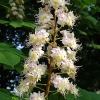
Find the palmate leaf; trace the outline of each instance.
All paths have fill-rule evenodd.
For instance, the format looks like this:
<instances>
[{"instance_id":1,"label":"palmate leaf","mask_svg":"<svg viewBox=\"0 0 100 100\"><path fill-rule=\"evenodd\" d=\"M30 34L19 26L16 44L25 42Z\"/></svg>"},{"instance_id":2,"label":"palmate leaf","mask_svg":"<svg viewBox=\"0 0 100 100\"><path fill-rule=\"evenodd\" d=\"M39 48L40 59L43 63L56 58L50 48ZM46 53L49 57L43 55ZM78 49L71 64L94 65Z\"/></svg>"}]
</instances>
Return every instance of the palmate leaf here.
<instances>
[{"instance_id":1,"label":"palmate leaf","mask_svg":"<svg viewBox=\"0 0 100 100\"><path fill-rule=\"evenodd\" d=\"M34 23L26 22L15 21L11 21L10 24L12 26L15 28L24 26L27 27L34 29L36 26Z\"/></svg>"},{"instance_id":2,"label":"palmate leaf","mask_svg":"<svg viewBox=\"0 0 100 100\"><path fill-rule=\"evenodd\" d=\"M14 96L9 93L3 92L0 91L0 100L21 100L23 99L19 99L19 98Z\"/></svg>"},{"instance_id":3,"label":"palmate leaf","mask_svg":"<svg viewBox=\"0 0 100 100\"><path fill-rule=\"evenodd\" d=\"M89 92L83 89L80 89L79 93L79 97L76 97L75 99L74 95L70 94L66 94L66 99L69 100L100 100L100 95L97 94L92 92Z\"/></svg>"},{"instance_id":4,"label":"palmate leaf","mask_svg":"<svg viewBox=\"0 0 100 100\"><path fill-rule=\"evenodd\" d=\"M79 33L86 36L88 34L86 32L79 30L77 30Z\"/></svg>"},{"instance_id":5,"label":"palmate leaf","mask_svg":"<svg viewBox=\"0 0 100 100\"><path fill-rule=\"evenodd\" d=\"M86 46L91 47L93 47L95 49L100 49L100 45L92 43L93 44L86 44Z\"/></svg>"},{"instance_id":6,"label":"palmate leaf","mask_svg":"<svg viewBox=\"0 0 100 100\"><path fill-rule=\"evenodd\" d=\"M82 1L89 5L92 4L96 4L97 0L84 0Z\"/></svg>"},{"instance_id":7,"label":"palmate leaf","mask_svg":"<svg viewBox=\"0 0 100 100\"><path fill-rule=\"evenodd\" d=\"M12 67L15 67L13 66L20 62L20 57L10 52L6 51L5 52L4 50L0 52L0 63L2 63L8 65Z\"/></svg>"},{"instance_id":8,"label":"palmate leaf","mask_svg":"<svg viewBox=\"0 0 100 100\"><path fill-rule=\"evenodd\" d=\"M61 94L57 92L58 93L51 93L49 97L48 96L48 100L65 100L64 96Z\"/></svg>"},{"instance_id":9,"label":"palmate leaf","mask_svg":"<svg viewBox=\"0 0 100 100\"><path fill-rule=\"evenodd\" d=\"M87 18L92 24L96 25L98 22L98 20L91 16L87 16Z\"/></svg>"},{"instance_id":10,"label":"palmate leaf","mask_svg":"<svg viewBox=\"0 0 100 100\"><path fill-rule=\"evenodd\" d=\"M17 65L20 61L20 59L26 59L26 56L21 52L23 51L18 50L15 48L14 48L12 44L2 43L0 43L0 63L2 63L5 70L6 69L11 69L9 70L15 69L19 72L22 71L23 67L21 65L21 68L19 68L20 66L15 67L15 65Z\"/></svg>"},{"instance_id":11,"label":"palmate leaf","mask_svg":"<svg viewBox=\"0 0 100 100\"><path fill-rule=\"evenodd\" d=\"M25 26L24 27L32 28L33 29L37 26L33 23L29 22L17 21L12 21L0 20L0 24L9 25L10 25L15 28L21 27Z\"/></svg>"},{"instance_id":12,"label":"palmate leaf","mask_svg":"<svg viewBox=\"0 0 100 100\"><path fill-rule=\"evenodd\" d=\"M5 50L10 52L14 54L19 56L20 57L24 59L27 57L25 56L24 56L23 52L20 50L16 50L18 49L14 48L12 44L2 43L0 43L0 51L1 51Z\"/></svg>"},{"instance_id":13,"label":"palmate leaf","mask_svg":"<svg viewBox=\"0 0 100 100\"><path fill-rule=\"evenodd\" d=\"M9 23L9 21L4 20L0 20L0 24L8 25Z\"/></svg>"}]
</instances>

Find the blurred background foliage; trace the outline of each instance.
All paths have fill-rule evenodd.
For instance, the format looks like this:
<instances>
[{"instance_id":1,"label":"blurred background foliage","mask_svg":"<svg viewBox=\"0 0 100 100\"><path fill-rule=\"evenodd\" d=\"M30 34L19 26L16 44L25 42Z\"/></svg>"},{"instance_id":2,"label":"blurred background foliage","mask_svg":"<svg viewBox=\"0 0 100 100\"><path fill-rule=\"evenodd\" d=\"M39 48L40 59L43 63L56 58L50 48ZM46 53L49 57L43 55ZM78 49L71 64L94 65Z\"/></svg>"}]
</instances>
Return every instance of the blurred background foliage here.
<instances>
[{"instance_id":1,"label":"blurred background foliage","mask_svg":"<svg viewBox=\"0 0 100 100\"><path fill-rule=\"evenodd\" d=\"M23 5L25 9L24 10L24 17L21 19L17 17L12 15L8 18L7 17L7 13L8 15L11 11L11 7L9 3L9 0L0 0L0 48L0 88L3 89L7 89L11 91L13 91L14 87L17 85L20 78L20 74L23 69L23 65L25 60L28 56L29 47L28 49L26 46L26 44L28 37L29 32L34 32L34 28L36 27L35 22L35 14L39 13L38 12L38 8L42 5L38 3L37 4L37 0L24 0L24 4ZM82 88L89 91L96 91L100 90L100 0L70 0L72 4L67 7L72 11L78 16L79 16L79 20L76 21L76 25L73 28L75 35L79 40L82 45L82 50L80 50L77 54L78 62L76 62L76 65L82 66L78 71L76 79L76 83L78 87ZM21 0L14 0L20 3Z\"/></svg>"}]
</instances>

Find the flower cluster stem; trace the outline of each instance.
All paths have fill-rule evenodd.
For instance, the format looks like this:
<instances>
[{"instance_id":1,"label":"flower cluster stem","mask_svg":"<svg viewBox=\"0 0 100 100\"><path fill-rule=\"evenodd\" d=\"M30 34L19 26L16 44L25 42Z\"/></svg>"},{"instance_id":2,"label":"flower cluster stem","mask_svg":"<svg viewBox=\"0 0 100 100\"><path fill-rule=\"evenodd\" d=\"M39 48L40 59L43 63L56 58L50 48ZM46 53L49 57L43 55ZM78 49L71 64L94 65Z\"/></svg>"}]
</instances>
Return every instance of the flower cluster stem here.
<instances>
[{"instance_id":1,"label":"flower cluster stem","mask_svg":"<svg viewBox=\"0 0 100 100\"><path fill-rule=\"evenodd\" d=\"M52 69L53 65L53 59L54 58L50 57L50 64L48 72L48 76L47 85L46 87L45 98L49 98L48 97L50 90L50 81L53 68ZM52 46L53 49L55 47L56 37L57 32L56 29L56 23L57 25L56 20L56 14L54 17L55 26L54 27L54 36Z\"/></svg>"},{"instance_id":2,"label":"flower cluster stem","mask_svg":"<svg viewBox=\"0 0 100 100\"><path fill-rule=\"evenodd\" d=\"M48 72L48 78L46 87L45 98L48 98L48 95L50 91L50 80L52 71L53 59L54 58L50 57L50 64Z\"/></svg>"}]
</instances>

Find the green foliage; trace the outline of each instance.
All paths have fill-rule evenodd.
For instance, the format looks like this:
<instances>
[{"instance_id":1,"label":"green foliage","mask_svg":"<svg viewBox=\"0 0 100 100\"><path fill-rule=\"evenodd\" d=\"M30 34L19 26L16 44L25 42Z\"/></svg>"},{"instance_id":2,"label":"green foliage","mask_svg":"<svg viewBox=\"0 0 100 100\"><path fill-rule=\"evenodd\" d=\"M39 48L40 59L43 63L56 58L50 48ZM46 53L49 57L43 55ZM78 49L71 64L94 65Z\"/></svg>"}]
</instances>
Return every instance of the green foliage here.
<instances>
[{"instance_id":1,"label":"green foliage","mask_svg":"<svg viewBox=\"0 0 100 100\"><path fill-rule=\"evenodd\" d=\"M13 66L20 62L20 57L19 57L16 55L10 52L6 51L1 51L0 54L0 63L6 64L12 66L10 67L15 67Z\"/></svg>"},{"instance_id":2,"label":"green foliage","mask_svg":"<svg viewBox=\"0 0 100 100\"><path fill-rule=\"evenodd\" d=\"M71 94L66 95L66 99L69 100L100 100L100 95L99 95L95 93L86 91L87 90L80 89L79 93L79 97L76 97L76 98Z\"/></svg>"},{"instance_id":3,"label":"green foliage","mask_svg":"<svg viewBox=\"0 0 100 100\"><path fill-rule=\"evenodd\" d=\"M64 96L57 92L58 93L51 93L51 94L48 99L49 100L65 100Z\"/></svg>"},{"instance_id":4,"label":"green foliage","mask_svg":"<svg viewBox=\"0 0 100 100\"><path fill-rule=\"evenodd\" d=\"M90 16L85 17L93 24L96 25L98 21L94 18L94 17Z\"/></svg>"},{"instance_id":5,"label":"green foliage","mask_svg":"<svg viewBox=\"0 0 100 100\"><path fill-rule=\"evenodd\" d=\"M10 25L15 28L20 27L24 27L22 26L27 27L34 29L36 26L36 25L30 22L26 22L18 21L12 21L0 20L0 24L3 24L7 26L8 25Z\"/></svg>"},{"instance_id":6,"label":"green foliage","mask_svg":"<svg viewBox=\"0 0 100 100\"><path fill-rule=\"evenodd\" d=\"M100 45L98 45L93 43L91 44L87 44L87 46L92 47L95 49L100 49Z\"/></svg>"},{"instance_id":7,"label":"green foliage","mask_svg":"<svg viewBox=\"0 0 100 100\"><path fill-rule=\"evenodd\" d=\"M0 63L4 64L4 68L6 69L14 69L14 65L18 64L19 63L21 58L24 59L27 57L25 56L24 55L21 51L16 49L17 48L12 47L14 46L9 44L4 43L0 43ZM12 68L10 68L10 67L11 67Z\"/></svg>"},{"instance_id":8,"label":"green foliage","mask_svg":"<svg viewBox=\"0 0 100 100\"><path fill-rule=\"evenodd\" d=\"M87 35L87 33L80 30L76 30L81 34L83 35Z\"/></svg>"},{"instance_id":9,"label":"green foliage","mask_svg":"<svg viewBox=\"0 0 100 100\"><path fill-rule=\"evenodd\" d=\"M83 0L86 4L90 5L91 4L96 4L96 1L98 0Z\"/></svg>"},{"instance_id":10,"label":"green foliage","mask_svg":"<svg viewBox=\"0 0 100 100\"><path fill-rule=\"evenodd\" d=\"M34 29L36 26L35 24L28 22L21 22L15 21L11 21L10 24L12 26L15 28L24 26L27 27Z\"/></svg>"},{"instance_id":11,"label":"green foliage","mask_svg":"<svg viewBox=\"0 0 100 100\"><path fill-rule=\"evenodd\" d=\"M78 97L74 97L74 95L69 93L70 94L66 94L64 98L63 95L59 94L61 93L55 93L57 94L51 93L51 94L48 99L49 100L100 100L100 95L97 94L92 92L87 91L83 89L80 89L79 92L79 96Z\"/></svg>"},{"instance_id":12,"label":"green foliage","mask_svg":"<svg viewBox=\"0 0 100 100\"><path fill-rule=\"evenodd\" d=\"M21 99L20 99L17 97L9 93L3 92L0 91L0 99L3 100L23 100Z\"/></svg>"}]
</instances>

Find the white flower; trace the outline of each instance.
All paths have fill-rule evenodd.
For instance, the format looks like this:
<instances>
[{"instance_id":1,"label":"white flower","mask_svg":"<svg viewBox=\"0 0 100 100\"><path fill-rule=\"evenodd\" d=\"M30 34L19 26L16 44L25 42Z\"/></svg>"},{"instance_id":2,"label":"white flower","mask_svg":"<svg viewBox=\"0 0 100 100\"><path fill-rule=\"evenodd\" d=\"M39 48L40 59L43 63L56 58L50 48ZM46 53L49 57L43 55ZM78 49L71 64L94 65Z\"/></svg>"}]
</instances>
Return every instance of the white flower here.
<instances>
[{"instance_id":1,"label":"white flower","mask_svg":"<svg viewBox=\"0 0 100 100\"><path fill-rule=\"evenodd\" d=\"M76 48L77 50L78 46L76 42L77 41L75 37L74 38L74 33L70 33L69 31L64 30L60 32L64 35L64 36L62 40L61 40L64 45L67 46L68 46L75 50Z\"/></svg>"},{"instance_id":2,"label":"white flower","mask_svg":"<svg viewBox=\"0 0 100 100\"><path fill-rule=\"evenodd\" d=\"M77 96L79 96L78 91L79 91L76 87L76 85L73 85L71 82L70 90L73 95L74 93L75 98Z\"/></svg>"},{"instance_id":3,"label":"white flower","mask_svg":"<svg viewBox=\"0 0 100 100\"><path fill-rule=\"evenodd\" d=\"M24 64L24 68L23 73L24 74L28 73L29 69L29 68L28 64Z\"/></svg>"},{"instance_id":4,"label":"white flower","mask_svg":"<svg viewBox=\"0 0 100 100\"><path fill-rule=\"evenodd\" d=\"M77 68L74 66L74 62L71 60L66 59L66 61L64 62L62 62L61 67L61 71L68 74L69 76L70 77L74 79L75 79L75 76L77 72L76 73Z\"/></svg>"},{"instance_id":5,"label":"white flower","mask_svg":"<svg viewBox=\"0 0 100 100\"><path fill-rule=\"evenodd\" d=\"M40 65L36 65L38 66L34 68L34 71L32 71L32 75L34 72L34 77L35 75L37 80L41 79L41 75L45 74L47 67L47 66L43 64L38 64Z\"/></svg>"},{"instance_id":6,"label":"white flower","mask_svg":"<svg viewBox=\"0 0 100 100\"><path fill-rule=\"evenodd\" d=\"M37 92L39 93L33 92L30 96L30 100L45 100L44 93L43 91L43 93Z\"/></svg>"},{"instance_id":7,"label":"white flower","mask_svg":"<svg viewBox=\"0 0 100 100\"><path fill-rule=\"evenodd\" d=\"M50 4L54 9L55 7L55 9L60 7L61 6L62 7L66 5L66 4L69 5L69 0L65 1L66 0L50 0Z\"/></svg>"},{"instance_id":8,"label":"white flower","mask_svg":"<svg viewBox=\"0 0 100 100\"><path fill-rule=\"evenodd\" d=\"M62 36L65 37L69 34L72 34L69 32L71 31L63 30L59 32L64 35Z\"/></svg>"},{"instance_id":9,"label":"white flower","mask_svg":"<svg viewBox=\"0 0 100 100\"><path fill-rule=\"evenodd\" d=\"M11 10L12 11L17 10L17 8L16 7L12 7Z\"/></svg>"},{"instance_id":10,"label":"white flower","mask_svg":"<svg viewBox=\"0 0 100 100\"><path fill-rule=\"evenodd\" d=\"M36 78L37 77L33 75L35 74L29 73L28 72L25 76L27 81L31 83L30 84L36 85L36 80L37 82Z\"/></svg>"},{"instance_id":11,"label":"white flower","mask_svg":"<svg viewBox=\"0 0 100 100\"><path fill-rule=\"evenodd\" d=\"M10 3L10 6L15 7L16 7L16 3L12 2L14 3Z\"/></svg>"},{"instance_id":12,"label":"white flower","mask_svg":"<svg viewBox=\"0 0 100 100\"><path fill-rule=\"evenodd\" d=\"M67 25L72 27L75 23L75 21L76 21L78 17L74 16L73 12L72 11L68 12L68 13L63 10L65 9L57 9L55 12L56 16L57 14L58 19L57 23L60 25Z\"/></svg>"},{"instance_id":13,"label":"white flower","mask_svg":"<svg viewBox=\"0 0 100 100\"><path fill-rule=\"evenodd\" d=\"M51 53L52 47L50 44L47 48L47 53L49 56L52 52Z\"/></svg>"},{"instance_id":14,"label":"white flower","mask_svg":"<svg viewBox=\"0 0 100 100\"><path fill-rule=\"evenodd\" d=\"M16 89L18 88L14 88L14 93L18 96L20 96L20 92Z\"/></svg>"},{"instance_id":15,"label":"white flower","mask_svg":"<svg viewBox=\"0 0 100 100\"><path fill-rule=\"evenodd\" d=\"M66 72L67 68L67 67L71 66L69 67L74 68L74 64L72 60L66 59L66 61L62 62L62 65L61 63L62 68L60 68L64 71L65 70Z\"/></svg>"},{"instance_id":16,"label":"white flower","mask_svg":"<svg viewBox=\"0 0 100 100\"><path fill-rule=\"evenodd\" d=\"M55 88L58 88L59 84L61 83L62 79L60 75L52 75L51 78L51 83L53 83Z\"/></svg>"},{"instance_id":17,"label":"white flower","mask_svg":"<svg viewBox=\"0 0 100 100\"><path fill-rule=\"evenodd\" d=\"M29 72L24 76L28 79L29 79L31 83L39 82L37 81L41 79L41 74L42 76L45 72L47 68L47 66L43 64L37 64L39 65L35 64L34 63L34 68L33 66L31 67Z\"/></svg>"},{"instance_id":18,"label":"white flower","mask_svg":"<svg viewBox=\"0 0 100 100\"><path fill-rule=\"evenodd\" d=\"M55 48L54 48L50 51L52 51L51 57L55 58L54 59L62 61L66 59L67 55L65 50L60 48L61 47L57 47Z\"/></svg>"},{"instance_id":19,"label":"white flower","mask_svg":"<svg viewBox=\"0 0 100 100\"><path fill-rule=\"evenodd\" d=\"M25 64L24 64L27 71L29 72L34 69L35 66L37 66L37 63L32 60L33 59L28 58L25 62ZM27 69L27 67L28 67L28 68Z\"/></svg>"},{"instance_id":20,"label":"white flower","mask_svg":"<svg viewBox=\"0 0 100 100\"><path fill-rule=\"evenodd\" d=\"M55 86L53 87L57 88L57 91L60 92L60 93L65 95L70 89L70 83L68 79L69 78L63 78L59 75L57 75L53 74L51 77L51 83Z\"/></svg>"},{"instance_id":21,"label":"white flower","mask_svg":"<svg viewBox=\"0 0 100 100\"><path fill-rule=\"evenodd\" d=\"M25 92L27 92L28 91L30 82L26 80L21 80L19 86L16 88L20 94L21 95Z\"/></svg>"},{"instance_id":22,"label":"white flower","mask_svg":"<svg viewBox=\"0 0 100 100\"><path fill-rule=\"evenodd\" d=\"M58 19L57 23L60 25L65 25L67 19L66 14L64 11L64 9L57 9L55 12L56 16L57 14Z\"/></svg>"},{"instance_id":23,"label":"white flower","mask_svg":"<svg viewBox=\"0 0 100 100\"><path fill-rule=\"evenodd\" d=\"M29 34L29 43L34 46L35 45L39 45L47 43L45 42L50 40L49 39L48 37L49 35L48 31L47 33L45 29L41 29L41 30L38 31L37 29L35 32L35 34Z\"/></svg>"},{"instance_id":24,"label":"white flower","mask_svg":"<svg viewBox=\"0 0 100 100\"><path fill-rule=\"evenodd\" d=\"M29 55L30 59L31 59L36 62L37 62L40 57L44 54L44 51L43 51L41 46L34 46L34 48L33 48L29 51Z\"/></svg>"},{"instance_id":25,"label":"white flower","mask_svg":"<svg viewBox=\"0 0 100 100\"><path fill-rule=\"evenodd\" d=\"M49 13L51 12L49 10L51 9L43 8L45 9L39 8L39 18L38 23L42 25L43 24L44 24L48 23L51 19L52 17L53 19L53 15Z\"/></svg>"},{"instance_id":26,"label":"white flower","mask_svg":"<svg viewBox=\"0 0 100 100\"><path fill-rule=\"evenodd\" d=\"M67 49L67 57L72 60L75 61L76 61L75 55L76 57L76 51L72 51L68 46Z\"/></svg>"},{"instance_id":27,"label":"white flower","mask_svg":"<svg viewBox=\"0 0 100 100\"><path fill-rule=\"evenodd\" d=\"M78 17L74 16L73 11L69 11L71 12L67 13L67 17L66 15L67 19L66 22L68 26L73 26L74 25L76 20Z\"/></svg>"},{"instance_id":28,"label":"white flower","mask_svg":"<svg viewBox=\"0 0 100 100\"><path fill-rule=\"evenodd\" d=\"M58 92L60 92L65 95L65 94L69 92L70 88L70 83L68 79L69 78L62 78L61 84L60 82L58 89Z\"/></svg>"}]
</instances>

